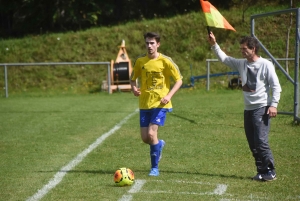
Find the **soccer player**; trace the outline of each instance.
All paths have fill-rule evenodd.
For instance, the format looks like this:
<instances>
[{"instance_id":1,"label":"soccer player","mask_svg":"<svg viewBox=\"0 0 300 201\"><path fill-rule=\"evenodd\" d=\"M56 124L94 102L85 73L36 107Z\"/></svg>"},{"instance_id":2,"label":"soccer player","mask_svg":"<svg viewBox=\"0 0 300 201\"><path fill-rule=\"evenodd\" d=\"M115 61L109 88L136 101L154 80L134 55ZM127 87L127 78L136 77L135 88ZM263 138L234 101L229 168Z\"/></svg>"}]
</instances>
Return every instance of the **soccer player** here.
<instances>
[{"instance_id":1,"label":"soccer player","mask_svg":"<svg viewBox=\"0 0 300 201\"><path fill-rule=\"evenodd\" d=\"M280 99L281 87L274 67L272 63L258 55L259 47L260 47L258 41L253 37L247 36L241 39L240 44L240 50L244 59L236 59L225 54L220 48L216 41L214 34L210 32L208 40L212 47L211 48L215 53L221 62L230 67L234 70L238 71L241 76L244 99L244 128L249 147L255 160L257 174L251 179L259 181L272 181L276 179L275 166L273 155L270 148L268 140L268 136L270 128L270 118L277 116L277 107Z\"/></svg>"},{"instance_id":2,"label":"soccer player","mask_svg":"<svg viewBox=\"0 0 300 201\"><path fill-rule=\"evenodd\" d=\"M140 56L135 61L131 77L131 86L134 96L139 96L140 122L140 131L143 142L150 145L151 168L149 176L158 176L159 174L158 164L162 155L162 150L165 145L165 141L158 138L158 127L164 125L166 117L166 113L172 111L171 97L172 97L182 85L182 77L179 69L172 59L158 52L158 49L160 45L160 35L153 32L149 32L143 35L144 37L147 53ZM170 78L172 77L175 83L171 90L170 83ZM139 84L137 86L137 78Z\"/></svg>"}]
</instances>

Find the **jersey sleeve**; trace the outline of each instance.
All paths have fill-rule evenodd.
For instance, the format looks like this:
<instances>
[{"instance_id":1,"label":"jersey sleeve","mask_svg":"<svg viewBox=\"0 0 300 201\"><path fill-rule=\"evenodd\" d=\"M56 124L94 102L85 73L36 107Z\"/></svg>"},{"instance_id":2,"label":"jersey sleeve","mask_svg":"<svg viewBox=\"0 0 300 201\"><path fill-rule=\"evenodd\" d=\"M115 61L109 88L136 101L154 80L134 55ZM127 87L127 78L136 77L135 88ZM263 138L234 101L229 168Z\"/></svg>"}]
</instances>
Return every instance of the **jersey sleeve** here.
<instances>
[{"instance_id":1,"label":"jersey sleeve","mask_svg":"<svg viewBox=\"0 0 300 201\"><path fill-rule=\"evenodd\" d=\"M181 80L182 80L183 77L180 72L179 68L171 58L169 58L167 59L168 63L168 75L172 77L173 78L175 82Z\"/></svg>"},{"instance_id":2,"label":"jersey sleeve","mask_svg":"<svg viewBox=\"0 0 300 201\"><path fill-rule=\"evenodd\" d=\"M139 76L140 78L140 73L141 73L138 60L137 59L135 63L134 64L134 65L131 75L130 79L133 81L137 79Z\"/></svg>"}]
</instances>

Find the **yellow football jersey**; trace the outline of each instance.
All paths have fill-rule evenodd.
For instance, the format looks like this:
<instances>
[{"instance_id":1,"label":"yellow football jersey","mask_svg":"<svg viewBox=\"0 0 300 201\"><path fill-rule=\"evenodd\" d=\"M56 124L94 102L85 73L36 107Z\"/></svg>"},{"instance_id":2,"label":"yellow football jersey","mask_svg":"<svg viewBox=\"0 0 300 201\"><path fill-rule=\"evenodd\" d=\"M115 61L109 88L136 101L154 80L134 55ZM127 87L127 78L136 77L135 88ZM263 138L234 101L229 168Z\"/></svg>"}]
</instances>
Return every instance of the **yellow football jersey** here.
<instances>
[{"instance_id":1,"label":"yellow football jersey","mask_svg":"<svg viewBox=\"0 0 300 201\"><path fill-rule=\"evenodd\" d=\"M136 81L137 77L140 85L141 94L139 98L139 108L142 109L165 108L172 108L171 100L168 104L160 104L160 100L167 95L170 90L170 78L172 77L175 82L182 79L182 76L178 67L171 58L164 55L160 53L157 59L149 59L147 55L145 54L141 56L135 61L133 69L131 76L131 80Z\"/></svg>"}]
</instances>

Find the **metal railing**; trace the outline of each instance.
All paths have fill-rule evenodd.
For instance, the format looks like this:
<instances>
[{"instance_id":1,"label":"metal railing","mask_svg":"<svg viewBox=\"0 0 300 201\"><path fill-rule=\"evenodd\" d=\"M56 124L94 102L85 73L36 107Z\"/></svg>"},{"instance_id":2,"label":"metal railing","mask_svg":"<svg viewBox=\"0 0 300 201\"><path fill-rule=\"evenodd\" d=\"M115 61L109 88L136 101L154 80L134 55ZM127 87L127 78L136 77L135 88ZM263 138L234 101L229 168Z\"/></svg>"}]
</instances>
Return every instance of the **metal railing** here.
<instances>
[{"instance_id":1,"label":"metal railing","mask_svg":"<svg viewBox=\"0 0 300 201\"><path fill-rule=\"evenodd\" d=\"M209 91L210 87L210 76L211 78L210 69L210 63L215 62L219 62L219 60L217 59L206 59L206 71L207 69L206 77L207 81L206 86L206 90ZM273 58L276 59L278 61L292 61L295 59L293 58ZM225 74L234 75L238 75L238 72L226 72L228 73L224 73L225 76ZM271 58L265 58L268 59L269 61L273 61L272 60ZM274 65L274 62L273 63Z\"/></svg>"},{"instance_id":2,"label":"metal railing","mask_svg":"<svg viewBox=\"0 0 300 201\"><path fill-rule=\"evenodd\" d=\"M3 66L4 68L4 73L5 97L8 98L8 74L7 67L12 66L48 66L67 65L107 65L108 89L108 93L110 92L111 78L109 75L110 75L110 62L46 62L44 63L0 63L0 66Z\"/></svg>"},{"instance_id":3,"label":"metal railing","mask_svg":"<svg viewBox=\"0 0 300 201\"><path fill-rule=\"evenodd\" d=\"M265 52L272 60L284 74L288 79L294 86L294 111L292 114L294 117L294 122L300 123L299 110L299 92L299 53L300 31L300 8L292 8L290 9L283 10L253 15L251 17L251 35L257 39L258 40L261 47ZM296 15L296 22L295 31L296 29L295 38L295 58L294 79L291 78L284 69L276 60L272 55L267 49L259 40L255 35L255 19L281 14L285 14L286 13L295 13Z\"/></svg>"}]
</instances>

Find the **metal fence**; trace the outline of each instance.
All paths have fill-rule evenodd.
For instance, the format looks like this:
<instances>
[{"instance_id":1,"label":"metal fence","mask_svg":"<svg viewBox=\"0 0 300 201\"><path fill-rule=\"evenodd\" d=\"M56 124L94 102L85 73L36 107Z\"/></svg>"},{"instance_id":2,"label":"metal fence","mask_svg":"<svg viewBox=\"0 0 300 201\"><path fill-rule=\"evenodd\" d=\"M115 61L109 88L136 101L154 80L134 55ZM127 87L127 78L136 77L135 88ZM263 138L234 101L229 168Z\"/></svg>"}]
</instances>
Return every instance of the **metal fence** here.
<instances>
[{"instance_id":1,"label":"metal fence","mask_svg":"<svg viewBox=\"0 0 300 201\"><path fill-rule=\"evenodd\" d=\"M207 78L206 86L206 90L209 91L210 89L210 77L212 77L210 71L211 67L211 63L215 62L219 62L219 60L217 59L206 59L206 80ZM275 61L294 61L294 58L273 58L277 60ZM223 73L223 75L237 75L240 73L236 72L226 72L228 73ZM269 58L265 58L267 59L271 61L273 60Z\"/></svg>"},{"instance_id":2,"label":"metal fence","mask_svg":"<svg viewBox=\"0 0 300 201\"><path fill-rule=\"evenodd\" d=\"M211 65L211 63L215 62L219 62L219 60L217 59L206 59L206 66L207 70L206 77L207 80L206 85L206 90L209 91L210 87L210 77L212 77L210 73ZM273 58L277 61L294 61L294 58ZM279 114L294 115L294 112L278 111ZM238 75L239 77L239 73L237 72L226 72L228 73L223 73L223 75ZM267 59L271 61L273 60L269 58L268 58ZM298 119L297 121L299 121Z\"/></svg>"},{"instance_id":3,"label":"metal fence","mask_svg":"<svg viewBox=\"0 0 300 201\"><path fill-rule=\"evenodd\" d=\"M294 88L294 112L290 114L294 116L294 121L298 123L300 122L299 111L299 92L300 94L299 87L299 53L300 31L300 8L291 8L293 9L289 9L266 13L254 15L251 16L251 35L256 38L259 42L261 47L265 52L277 66L292 84L293 84ZM289 75L279 63L259 40L256 36L255 33L255 19L282 14L286 14L284 13L295 13L296 15L296 22L295 31L296 29L295 38L295 56L294 60L295 62L294 75L294 79L291 77Z\"/></svg>"},{"instance_id":4,"label":"metal fence","mask_svg":"<svg viewBox=\"0 0 300 201\"><path fill-rule=\"evenodd\" d=\"M43 63L0 63L0 66L3 66L4 68L4 82L5 90L5 97L8 98L8 72L7 68L11 66L48 66L67 65L107 65L107 75L110 75L110 67L111 63L109 62L52 62L48 63L47 62ZM107 76L108 90L108 94L110 91L111 81L111 77L109 76Z\"/></svg>"}]
</instances>

